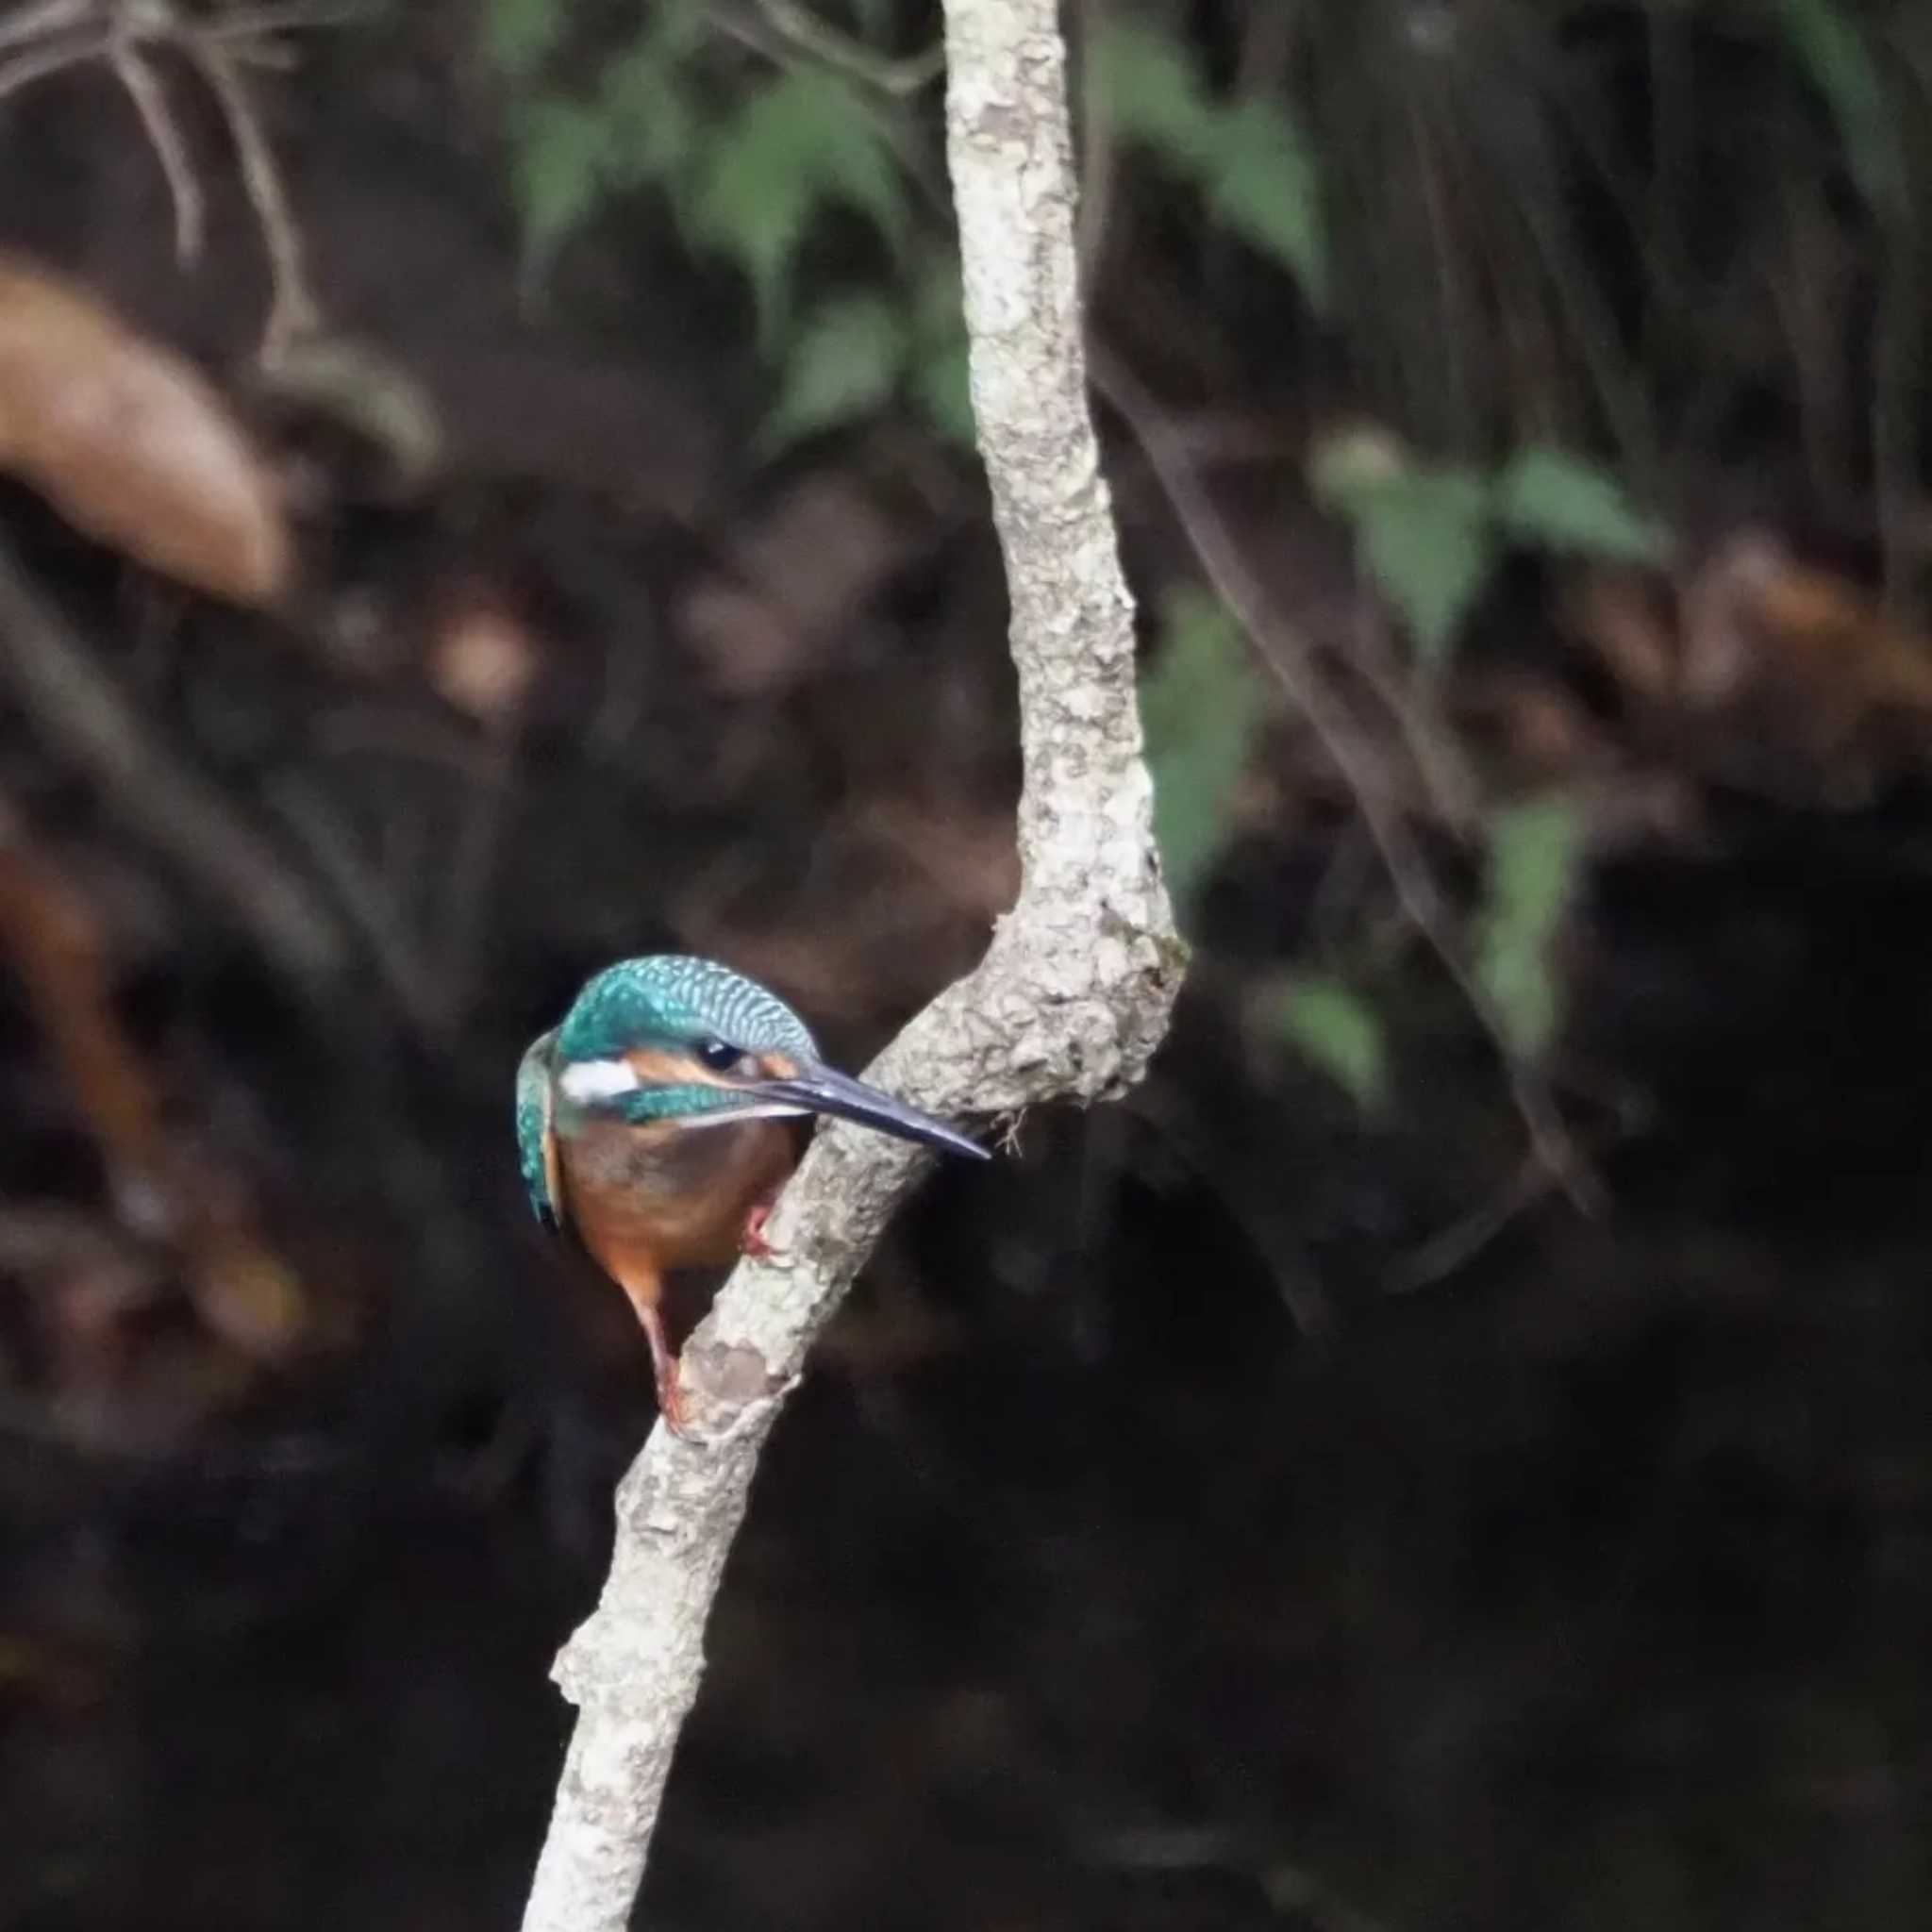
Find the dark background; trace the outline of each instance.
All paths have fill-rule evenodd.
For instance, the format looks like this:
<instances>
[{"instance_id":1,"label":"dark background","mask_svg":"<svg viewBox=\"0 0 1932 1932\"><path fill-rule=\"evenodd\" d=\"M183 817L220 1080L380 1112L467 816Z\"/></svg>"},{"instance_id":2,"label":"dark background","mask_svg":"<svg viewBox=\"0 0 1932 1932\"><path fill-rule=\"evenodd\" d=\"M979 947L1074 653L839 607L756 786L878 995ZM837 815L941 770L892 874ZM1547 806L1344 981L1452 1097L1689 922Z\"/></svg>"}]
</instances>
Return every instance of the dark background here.
<instances>
[{"instance_id":1,"label":"dark background","mask_svg":"<svg viewBox=\"0 0 1932 1932\"><path fill-rule=\"evenodd\" d=\"M1163 783L1198 789L1208 836L1186 884L1195 974L1151 1081L1121 1108L1029 1118L996 1167L937 1174L868 1271L775 1435L722 1601L644 1894L653 1925L1062 1932L1918 1925L1927 1918L1932 1483L1925 1109L1932 824L1925 782L1924 194L1932 36L1910 5L1116 4L1069 16L1081 48L1128 16L1158 31L1216 99L1274 102L1314 158L1264 205L1323 210L1326 293L1203 199L1183 140L1119 139L1081 80L1098 415L1156 675L1171 593L1203 582L1204 530L1238 558L1270 623L1208 677L1197 714L1252 718L1232 757L1163 755ZM305 29L293 70L244 68L350 381L295 385L257 366L270 281L226 123L183 44L151 50L208 214L200 258L176 264L168 184L131 98L99 59L0 92L0 237L197 361L269 461L299 565L273 609L242 608L76 530L8 425L62 378L0 288L0 1924L464 1928L515 1922L566 1734L546 1668L603 1575L612 1485L651 1420L647 1361L622 1300L530 1224L515 1175L508 1093L520 1049L608 958L666 946L712 953L780 988L853 1067L975 956L1013 888L1014 724L998 563L976 465L907 390L814 436L769 433L798 349L675 194L611 163L533 265L534 100L591 97L639 32L637 8L578 8L531 61L504 56L518 13L438 1ZM1644 565L1589 545L1505 545L1436 670L1419 669L1388 584L1307 479L1325 438L1360 425L1474 474L1534 443L1585 458L1662 520L1673 546ZM1554 1038L1510 1057L1445 964L1479 942L1486 840L1512 800L1571 798L1587 833L1539 958L1559 997ZM905 309L901 275L944 254L936 88L882 91L912 239L884 246L877 206L817 209L791 264L799 302L858 286ZM708 114L825 63L724 0L685 58ZM1278 1020L1281 987L1341 978L1387 1070L1360 1104ZM292 958L224 844L171 834L156 801L186 781L298 894L324 957ZM1433 943L1364 829L1364 772L1441 907ZM823 16L908 59L938 26L910 0ZM63 712L33 671L79 661L108 680ZM110 757L71 721L108 705L142 750ZM1348 722L1348 772L1299 697L1312 681ZM395 399L436 424L435 459L412 466ZM1538 1157L1524 1106L1572 1144L1578 1174Z\"/></svg>"}]
</instances>

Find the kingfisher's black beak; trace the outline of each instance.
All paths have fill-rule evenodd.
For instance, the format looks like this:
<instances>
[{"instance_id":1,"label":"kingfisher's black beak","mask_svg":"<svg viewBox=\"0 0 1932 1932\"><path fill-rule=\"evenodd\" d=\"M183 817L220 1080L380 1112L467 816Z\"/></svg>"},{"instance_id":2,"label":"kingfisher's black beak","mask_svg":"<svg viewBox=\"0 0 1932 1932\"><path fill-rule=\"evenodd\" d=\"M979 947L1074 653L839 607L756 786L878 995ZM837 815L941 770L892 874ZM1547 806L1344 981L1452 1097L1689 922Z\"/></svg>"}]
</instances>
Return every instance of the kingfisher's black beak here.
<instances>
[{"instance_id":1,"label":"kingfisher's black beak","mask_svg":"<svg viewBox=\"0 0 1932 1932\"><path fill-rule=\"evenodd\" d=\"M840 1117L885 1133L943 1151L979 1159L991 1158L988 1150L938 1119L903 1103L858 1080L826 1068L808 1067L792 1078L757 1081L743 1090L765 1100L813 1113Z\"/></svg>"}]
</instances>

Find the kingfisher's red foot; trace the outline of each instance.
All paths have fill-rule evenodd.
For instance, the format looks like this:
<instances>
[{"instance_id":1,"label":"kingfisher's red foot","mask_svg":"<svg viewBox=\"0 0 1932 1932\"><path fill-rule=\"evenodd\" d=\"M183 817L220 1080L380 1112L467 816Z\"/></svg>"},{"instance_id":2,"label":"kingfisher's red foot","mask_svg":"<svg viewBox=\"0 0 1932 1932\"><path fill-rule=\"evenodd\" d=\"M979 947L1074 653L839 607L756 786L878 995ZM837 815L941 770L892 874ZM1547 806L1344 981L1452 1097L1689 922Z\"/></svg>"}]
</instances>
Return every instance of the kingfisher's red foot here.
<instances>
[{"instance_id":1,"label":"kingfisher's red foot","mask_svg":"<svg viewBox=\"0 0 1932 1932\"><path fill-rule=\"evenodd\" d=\"M744 1256L757 1259L770 1258L781 1252L766 1240L764 1230L773 1213L773 1203L755 1205L748 1212L741 1237L741 1251Z\"/></svg>"},{"instance_id":2,"label":"kingfisher's red foot","mask_svg":"<svg viewBox=\"0 0 1932 1932\"><path fill-rule=\"evenodd\" d=\"M689 1425L690 1419L679 1384L679 1359L671 1348L656 1303L641 1301L636 1307L650 1347L658 1408L665 1425L675 1434L687 1441L695 1440Z\"/></svg>"},{"instance_id":3,"label":"kingfisher's red foot","mask_svg":"<svg viewBox=\"0 0 1932 1932\"><path fill-rule=\"evenodd\" d=\"M690 1417L678 1381L678 1361L673 1357L657 1376L657 1395L660 1418L672 1433L688 1441L696 1440L690 1425Z\"/></svg>"}]
</instances>

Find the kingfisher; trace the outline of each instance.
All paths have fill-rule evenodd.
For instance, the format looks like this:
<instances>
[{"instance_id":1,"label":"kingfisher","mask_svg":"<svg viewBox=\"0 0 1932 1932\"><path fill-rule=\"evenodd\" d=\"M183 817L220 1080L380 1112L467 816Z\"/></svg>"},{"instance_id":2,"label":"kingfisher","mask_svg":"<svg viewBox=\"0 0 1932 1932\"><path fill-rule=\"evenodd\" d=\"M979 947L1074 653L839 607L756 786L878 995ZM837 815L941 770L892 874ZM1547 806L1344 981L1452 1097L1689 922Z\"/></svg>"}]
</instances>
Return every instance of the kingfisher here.
<instances>
[{"instance_id":1,"label":"kingfisher","mask_svg":"<svg viewBox=\"0 0 1932 1932\"><path fill-rule=\"evenodd\" d=\"M666 1274L773 1253L763 1231L776 1195L798 1163L800 1119L829 1114L943 1151L985 1160L987 1150L943 1123L826 1065L807 1025L776 994L720 963L693 956L663 955L618 961L588 980L559 1025L537 1038L523 1056L516 1080L516 1125L523 1175L536 1217L554 1231L569 1230L629 1299L650 1346L660 1412L675 1433L687 1433L676 1357L667 1340L659 1306Z\"/></svg>"}]
</instances>

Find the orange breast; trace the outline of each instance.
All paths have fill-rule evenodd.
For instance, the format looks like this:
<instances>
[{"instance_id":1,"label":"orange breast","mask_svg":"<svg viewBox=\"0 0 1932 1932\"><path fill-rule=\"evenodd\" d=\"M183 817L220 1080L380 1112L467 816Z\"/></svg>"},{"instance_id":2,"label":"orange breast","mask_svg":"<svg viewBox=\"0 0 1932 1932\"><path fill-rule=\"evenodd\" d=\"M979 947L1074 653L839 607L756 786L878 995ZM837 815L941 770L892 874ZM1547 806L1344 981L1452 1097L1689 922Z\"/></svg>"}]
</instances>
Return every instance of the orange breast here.
<instances>
[{"instance_id":1,"label":"orange breast","mask_svg":"<svg viewBox=\"0 0 1932 1932\"><path fill-rule=\"evenodd\" d=\"M784 1122L764 1120L689 1130L673 1124L642 1126L599 1122L559 1138L559 1158L567 1218L599 1265L634 1297L656 1301L658 1277L678 1269L721 1264L736 1258L747 1213L777 1191L795 1163L795 1143Z\"/></svg>"}]
</instances>

